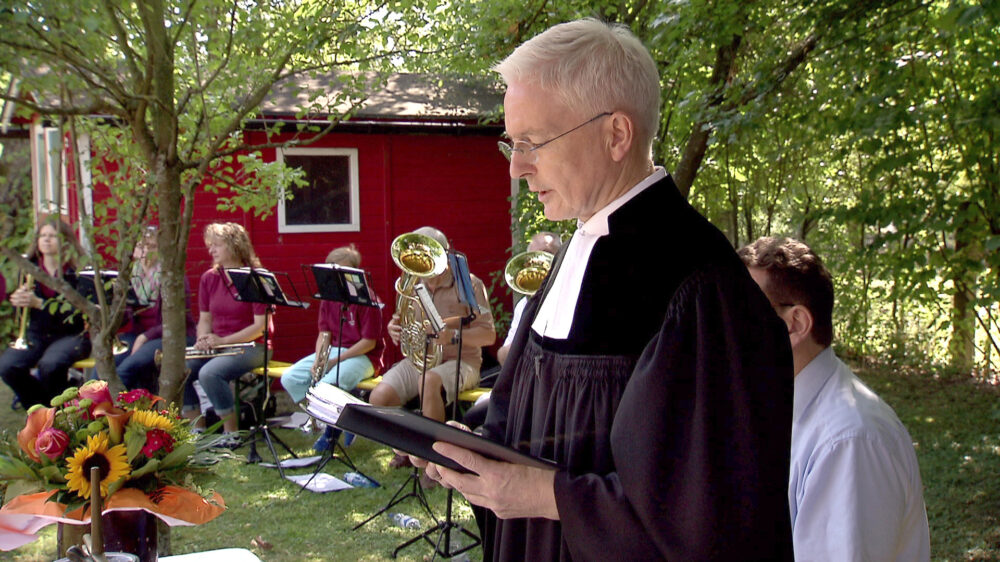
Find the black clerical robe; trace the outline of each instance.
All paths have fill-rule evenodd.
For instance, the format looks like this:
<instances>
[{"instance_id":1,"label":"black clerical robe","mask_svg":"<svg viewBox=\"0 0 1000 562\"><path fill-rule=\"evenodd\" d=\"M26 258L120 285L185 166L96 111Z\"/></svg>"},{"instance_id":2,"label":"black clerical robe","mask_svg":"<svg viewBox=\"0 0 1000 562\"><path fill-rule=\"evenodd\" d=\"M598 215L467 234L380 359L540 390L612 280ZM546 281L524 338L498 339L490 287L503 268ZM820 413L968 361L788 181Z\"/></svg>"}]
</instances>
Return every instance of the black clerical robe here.
<instances>
[{"instance_id":1,"label":"black clerical robe","mask_svg":"<svg viewBox=\"0 0 1000 562\"><path fill-rule=\"evenodd\" d=\"M690 207L667 176L609 215L609 234L598 240L588 262L568 339L553 341L530 330L548 283L528 302L507 362L493 391L484 433L511 446L563 465L554 482L560 521L529 519L498 520L490 514L485 538L495 560L791 560L792 550L787 491L793 388L792 360L787 332L722 233Z\"/></svg>"}]
</instances>

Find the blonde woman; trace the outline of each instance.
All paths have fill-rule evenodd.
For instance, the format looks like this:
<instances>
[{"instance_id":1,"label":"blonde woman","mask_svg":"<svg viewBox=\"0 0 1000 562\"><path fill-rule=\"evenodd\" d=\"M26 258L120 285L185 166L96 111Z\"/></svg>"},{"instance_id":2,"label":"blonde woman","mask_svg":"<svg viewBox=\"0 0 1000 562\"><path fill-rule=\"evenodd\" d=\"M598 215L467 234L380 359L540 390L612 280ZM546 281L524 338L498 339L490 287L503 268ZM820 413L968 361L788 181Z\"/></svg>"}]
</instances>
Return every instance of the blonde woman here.
<instances>
[{"instance_id":1,"label":"blonde woman","mask_svg":"<svg viewBox=\"0 0 1000 562\"><path fill-rule=\"evenodd\" d=\"M197 420L196 427L204 427L204 421L200 416L198 395L193 385L198 380L218 416L222 419L224 432L230 436L219 445L235 448L241 444L236 433L238 425L234 407L234 398L229 383L240 375L263 365L266 359L266 351L263 344L267 305L237 301L225 269L244 267L261 267L245 229L237 223L213 223L206 227L204 235L205 244L213 261L212 267L201 276L198 293L199 315L195 348L206 352L223 345L253 342L254 346L241 348L233 355L188 360L189 376L185 387L183 413L189 419Z\"/></svg>"}]
</instances>

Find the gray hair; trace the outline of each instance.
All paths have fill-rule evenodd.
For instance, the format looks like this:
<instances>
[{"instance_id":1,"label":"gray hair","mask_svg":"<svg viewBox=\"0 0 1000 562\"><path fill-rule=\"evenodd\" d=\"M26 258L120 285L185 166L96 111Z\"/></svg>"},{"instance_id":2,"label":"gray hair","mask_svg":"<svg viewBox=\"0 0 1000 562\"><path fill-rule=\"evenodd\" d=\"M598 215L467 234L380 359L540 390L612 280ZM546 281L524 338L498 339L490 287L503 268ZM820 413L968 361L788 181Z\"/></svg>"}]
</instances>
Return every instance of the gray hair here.
<instances>
[{"instance_id":1,"label":"gray hair","mask_svg":"<svg viewBox=\"0 0 1000 562\"><path fill-rule=\"evenodd\" d=\"M659 125L660 86L657 68L648 50L628 28L619 24L607 24L591 17L554 26L522 44L493 68L509 86L512 82L533 84L555 95L565 105L584 114L597 114L607 111L622 111L634 120L639 144L650 148Z\"/></svg>"},{"instance_id":2,"label":"gray hair","mask_svg":"<svg viewBox=\"0 0 1000 562\"><path fill-rule=\"evenodd\" d=\"M415 230L414 233L428 236L441 244L445 250L449 250L450 246L447 238L442 231L434 227L428 226L424 226Z\"/></svg>"}]
</instances>

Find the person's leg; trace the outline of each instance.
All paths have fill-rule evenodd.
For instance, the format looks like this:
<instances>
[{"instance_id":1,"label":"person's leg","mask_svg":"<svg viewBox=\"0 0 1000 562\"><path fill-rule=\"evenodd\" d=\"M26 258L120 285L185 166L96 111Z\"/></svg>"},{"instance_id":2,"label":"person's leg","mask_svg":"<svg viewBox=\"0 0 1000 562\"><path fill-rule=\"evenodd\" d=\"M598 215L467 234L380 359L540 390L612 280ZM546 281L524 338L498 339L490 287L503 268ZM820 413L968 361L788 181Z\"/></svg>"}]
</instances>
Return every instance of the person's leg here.
<instances>
[{"instance_id":1,"label":"person's leg","mask_svg":"<svg viewBox=\"0 0 1000 562\"><path fill-rule=\"evenodd\" d=\"M459 376L458 392L475 387L479 379L477 370L467 363L461 363L460 373L456 373L457 361L452 360L444 363L427 372L425 387L426 391L422 395L422 407L425 416L443 422L446 418L445 406L457 400L456 385L456 375Z\"/></svg>"},{"instance_id":2,"label":"person's leg","mask_svg":"<svg viewBox=\"0 0 1000 562\"><path fill-rule=\"evenodd\" d=\"M315 359L315 352L301 359L286 370L281 377L281 383L283 387L295 403L301 402L305 397L306 393L312 382L311 369Z\"/></svg>"},{"instance_id":3,"label":"person's leg","mask_svg":"<svg viewBox=\"0 0 1000 562\"><path fill-rule=\"evenodd\" d=\"M118 354L114 356L115 364L117 368L119 366L132 355L131 353L134 343L138 336L138 334L131 332L117 333L118 340L122 343L126 345L127 349L124 353Z\"/></svg>"},{"instance_id":4,"label":"person's leg","mask_svg":"<svg viewBox=\"0 0 1000 562\"><path fill-rule=\"evenodd\" d=\"M419 394L418 385L419 373L409 359L404 359L392 366L383 376L382 380L372 392L369 398L369 402L374 405L387 406L401 406Z\"/></svg>"},{"instance_id":5,"label":"person's leg","mask_svg":"<svg viewBox=\"0 0 1000 562\"><path fill-rule=\"evenodd\" d=\"M46 402L61 393L67 386L67 373L72 364L89 356L91 351L91 343L88 337L80 335L78 336L67 336L55 340L46 348L37 364L38 376L43 392L47 397Z\"/></svg>"},{"instance_id":6,"label":"person's leg","mask_svg":"<svg viewBox=\"0 0 1000 562\"><path fill-rule=\"evenodd\" d=\"M420 386L422 414L428 418L443 422L445 421L445 406L444 399L442 395L442 378L435 368L426 372L425 380Z\"/></svg>"},{"instance_id":7,"label":"person's leg","mask_svg":"<svg viewBox=\"0 0 1000 562\"><path fill-rule=\"evenodd\" d=\"M162 350L162 339L158 338L145 342L138 350L128 355L118 367L117 372L124 386L129 390L143 388L153 393L158 391L157 370L154 359L157 350Z\"/></svg>"},{"instance_id":8,"label":"person's leg","mask_svg":"<svg viewBox=\"0 0 1000 562\"><path fill-rule=\"evenodd\" d=\"M22 406L26 409L37 403L43 403L47 406L48 402L43 402L39 381L31 375L31 369L37 362L44 351L44 346L37 342L25 349L7 348L0 356L0 377L12 390Z\"/></svg>"},{"instance_id":9,"label":"person's leg","mask_svg":"<svg viewBox=\"0 0 1000 562\"><path fill-rule=\"evenodd\" d=\"M189 359L186 363L189 374L186 380L184 389L183 398L182 415L195 423L195 429L205 429L204 417L201 417L200 400L194 385L199 379L199 375L202 368L208 361L208 359Z\"/></svg>"},{"instance_id":10,"label":"person's leg","mask_svg":"<svg viewBox=\"0 0 1000 562\"><path fill-rule=\"evenodd\" d=\"M363 355L345 359L339 363L339 373L338 366L334 365L324 376L321 380L326 383L337 386L342 389L349 391L354 389L360 381L370 377L374 375L374 368L368 357Z\"/></svg>"},{"instance_id":11,"label":"person's leg","mask_svg":"<svg viewBox=\"0 0 1000 562\"><path fill-rule=\"evenodd\" d=\"M216 357L210 360L201 368L198 378L202 387L212 403L217 415L223 420L223 428L226 433L237 431L238 425L234 409L234 397L229 385L230 382L243 374L263 365L265 360L265 351L262 345L258 344L252 348L246 349L236 355Z\"/></svg>"}]
</instances>

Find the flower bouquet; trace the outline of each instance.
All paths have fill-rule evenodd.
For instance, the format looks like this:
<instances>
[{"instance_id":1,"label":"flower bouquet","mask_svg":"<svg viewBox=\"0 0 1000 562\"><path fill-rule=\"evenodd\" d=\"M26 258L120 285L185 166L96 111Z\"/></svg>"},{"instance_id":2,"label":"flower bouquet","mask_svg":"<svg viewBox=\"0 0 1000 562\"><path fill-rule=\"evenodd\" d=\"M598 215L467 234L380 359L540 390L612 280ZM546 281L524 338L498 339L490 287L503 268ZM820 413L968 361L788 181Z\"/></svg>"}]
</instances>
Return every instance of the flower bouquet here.
<instances>
[{"instance_id":1,"label":"flower bouquet","mask_svg":"<svg viewBox=\"0 0 1000 562\"><path fill-rule=\"evenodd\" d=\"M196 525L212 520L226 509L218 493L203 495L196 490L194 477L213 456L206 445L200 445L174 407L165 410L165 400L141 389L121 393L113 400L105 381L91 381L78 388L70 388L52 400L51 407L35 406L29 410L25 427L17 433L16 445L8 439L0 445L0 480L7 481L6 502L0 510L0 550L10 550L35 539L38 529L53 523L89 524L90 468L96 466L100 469L100 489L105 513L126 510L143 510L171 525Z\"/></svg>"}]
</instances>

